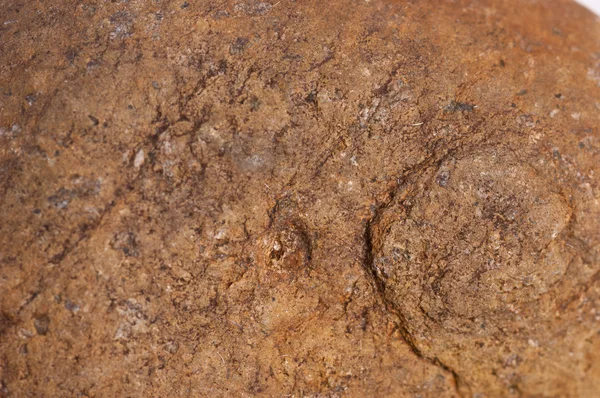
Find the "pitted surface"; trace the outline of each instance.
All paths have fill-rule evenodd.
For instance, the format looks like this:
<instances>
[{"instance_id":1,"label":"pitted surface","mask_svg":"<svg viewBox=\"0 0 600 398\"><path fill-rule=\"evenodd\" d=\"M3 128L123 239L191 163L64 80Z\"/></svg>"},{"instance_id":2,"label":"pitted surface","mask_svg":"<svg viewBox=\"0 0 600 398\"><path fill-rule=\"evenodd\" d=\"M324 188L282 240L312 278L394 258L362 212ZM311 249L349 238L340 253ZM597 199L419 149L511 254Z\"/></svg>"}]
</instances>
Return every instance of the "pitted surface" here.
<instances>
[{"instance_id":1,"label":"pitted surface","mask_svg":"<svg viewBox=\"0 0 600 398\"><path fill-rule=\"evenodd\" d=\"M600 383L600 85L600 26L595 16L568 0L377 0L363 1L153 0L0 0L0 396L102 396L503 397L596 397Z\"/></svg>"}]
</instances>

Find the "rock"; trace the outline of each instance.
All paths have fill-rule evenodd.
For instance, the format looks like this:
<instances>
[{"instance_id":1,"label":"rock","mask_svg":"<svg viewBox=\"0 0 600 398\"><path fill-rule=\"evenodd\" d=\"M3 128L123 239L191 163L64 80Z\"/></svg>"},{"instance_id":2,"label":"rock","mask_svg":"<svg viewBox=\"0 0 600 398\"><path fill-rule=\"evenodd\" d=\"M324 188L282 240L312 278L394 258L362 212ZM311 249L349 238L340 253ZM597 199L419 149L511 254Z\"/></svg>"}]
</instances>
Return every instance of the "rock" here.
<instances>
[{"instance_id":1,"label":"rock","mask_svg":"<svg viewBox=\"0 0 600 398\"><path fill-rule=\"evenodd\" d=\"M45 2L3 0L0 29L0 396L163 396L592 397L600 395L600 190L600 27L595 16L570 1L466 0L293 2L248 0Z\"/></svg>"}]
</instances>

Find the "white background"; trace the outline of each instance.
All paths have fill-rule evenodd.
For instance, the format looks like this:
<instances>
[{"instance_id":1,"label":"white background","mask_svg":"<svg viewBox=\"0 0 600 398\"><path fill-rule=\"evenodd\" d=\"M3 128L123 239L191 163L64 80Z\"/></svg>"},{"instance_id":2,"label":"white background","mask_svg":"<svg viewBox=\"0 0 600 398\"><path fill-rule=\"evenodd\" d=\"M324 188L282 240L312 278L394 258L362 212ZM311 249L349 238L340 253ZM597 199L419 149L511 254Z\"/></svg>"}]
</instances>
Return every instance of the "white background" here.
<instances>
[{"instance_id":1,"label":"white background","mask_svg":"<svg viewBox=\"0 0 600 398\"><path fill-rule=\"evenodd\" d=\"M576 0L580 3L586 6L592 10L596 12L597 15L600 15L600 0Z\"/></svg>"}]
</instances>

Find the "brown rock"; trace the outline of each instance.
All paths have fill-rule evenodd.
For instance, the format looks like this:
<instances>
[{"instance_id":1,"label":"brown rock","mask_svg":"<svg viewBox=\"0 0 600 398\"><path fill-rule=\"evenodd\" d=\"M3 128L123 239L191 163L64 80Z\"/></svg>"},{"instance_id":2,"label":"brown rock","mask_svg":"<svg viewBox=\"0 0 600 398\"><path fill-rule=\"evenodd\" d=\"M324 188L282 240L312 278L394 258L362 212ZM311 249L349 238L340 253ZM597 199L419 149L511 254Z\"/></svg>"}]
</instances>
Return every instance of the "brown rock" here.
<instances>
[{"instance_id":1,"label":"brown rock","mask_svg":"<svg viewBox=\"0 0 600 398\"><path fill-rule=\"evenodd\" d=\"M600 24L592 14L571 2L499 0L413 1L389 0L315 2L267 1L52 1L0 0L0 396L223 396L592 397L600 395L600 188Z\"/></svg>"}]
</instances>

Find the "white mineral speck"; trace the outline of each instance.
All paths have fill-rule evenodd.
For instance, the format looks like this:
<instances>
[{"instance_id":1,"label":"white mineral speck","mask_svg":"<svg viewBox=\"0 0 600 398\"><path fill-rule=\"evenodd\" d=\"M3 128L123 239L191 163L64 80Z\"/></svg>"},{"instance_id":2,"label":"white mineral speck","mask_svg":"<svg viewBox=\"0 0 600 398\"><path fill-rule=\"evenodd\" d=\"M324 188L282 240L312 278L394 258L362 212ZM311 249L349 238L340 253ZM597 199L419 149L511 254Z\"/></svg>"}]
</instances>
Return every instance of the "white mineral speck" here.
<instances>
[{"instance_id":1,"label":"white mineral speck","mask_svg":"<svg viewBox=\"0 0 600 398\"><path fill-rule=\"evenodd\" d=\"M134 160L134 167L136 168L140 168L143 164L145 160L145 154L143 149L140 149L137 153Z\"/></svg>"}]
</instances>

